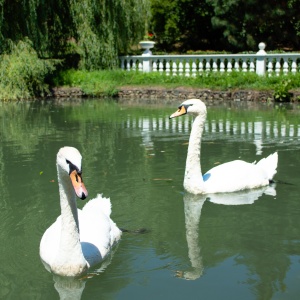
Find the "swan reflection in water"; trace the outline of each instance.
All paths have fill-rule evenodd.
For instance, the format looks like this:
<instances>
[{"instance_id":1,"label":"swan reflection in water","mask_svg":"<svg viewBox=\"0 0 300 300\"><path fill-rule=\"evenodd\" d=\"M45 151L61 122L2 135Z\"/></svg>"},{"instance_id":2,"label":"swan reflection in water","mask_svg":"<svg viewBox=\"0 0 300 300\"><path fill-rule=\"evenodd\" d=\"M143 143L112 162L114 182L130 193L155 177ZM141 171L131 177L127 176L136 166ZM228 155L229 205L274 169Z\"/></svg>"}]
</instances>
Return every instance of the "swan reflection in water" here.
<instances>
[{"instance_id":1,"label":"swan reflection in water","mask_svg":"<svg viewBox=\"0 0 300 300\"><path fill-rule=\"evenodd\" d=\"M264 194L272 196L276 196L275 184L252 190L246 190L239 192L232 193L197 195L185 193L183 198L184 204L185 221L186 231L186 237L188 249L188 256L191 263L191 267L189 270L176 272L176 277L188 280L194 280L200 278L203 274L204 268L201 253L201 248L199 244L199 225L203 203L207 200L216 204L227 205L247 205L252 204Z\"/></svg>"},{"instance_id":2,"label":"swan reflection in water","mask_svg":"<svg viewBox=\"0 0 300 300\"><path fill-rule=\"evenodd\" d=\"M89 271L86 275L79 278L73 277L66 277L53 274L54 286L59 295L59 300L80 300L83 292L85 288L86 283L88 279L101 274L108 267L112 260L113 256L119 246L117 245L111 252L109 256L101 263L100 267L92 271Z\"/></svg>"}]
</instances>

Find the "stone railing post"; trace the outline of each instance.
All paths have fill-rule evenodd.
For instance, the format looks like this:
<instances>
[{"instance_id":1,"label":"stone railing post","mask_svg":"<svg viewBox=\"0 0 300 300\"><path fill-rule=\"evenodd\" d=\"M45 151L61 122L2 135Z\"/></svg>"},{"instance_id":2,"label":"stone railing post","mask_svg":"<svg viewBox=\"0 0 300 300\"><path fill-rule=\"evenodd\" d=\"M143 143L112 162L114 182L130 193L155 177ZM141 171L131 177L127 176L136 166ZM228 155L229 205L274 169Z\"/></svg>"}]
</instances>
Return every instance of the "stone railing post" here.
<instances>
[{"instance_id":1,"label":"stone railing post","mask_svg":"<svg viewBox=\"0 0 300 300\"><path fill-rule=\"evenodd\" d=\"M143 67L143 69L142 67L143 72L151 72L152 70L152 61L150 56L152 56L148 54L146 55L142 54L143 57L144 55L142 63Z\"/></svg>"},{"instance_id":2,"label":"stone railing post","mask_svg":"<svg viewBox=\"0 0 300 300\"><path fill-rule=\"evenodd\" d=\"M141 41L139 44L142 49L146 49L145 50L142 54L143 57L142 62L143 68L143 72L151 72L152 70L152 62L151 55L152 57L152 52L150 49L154 47L155 42L151 41Z\"/></svg>"},{"instance_id":3,"label":"stone railing post","mask_svg":"<svg viewBox=\"0 0 300 300\"><path fill-rule=\"evenodd\" d=\"M265 49L266 46L265 43L261 42L258 46L259 50L256 54L256 74L261 75L265 75L266 73L266 60L267 54L264 49Z\"/></svg>"}]
</instances>

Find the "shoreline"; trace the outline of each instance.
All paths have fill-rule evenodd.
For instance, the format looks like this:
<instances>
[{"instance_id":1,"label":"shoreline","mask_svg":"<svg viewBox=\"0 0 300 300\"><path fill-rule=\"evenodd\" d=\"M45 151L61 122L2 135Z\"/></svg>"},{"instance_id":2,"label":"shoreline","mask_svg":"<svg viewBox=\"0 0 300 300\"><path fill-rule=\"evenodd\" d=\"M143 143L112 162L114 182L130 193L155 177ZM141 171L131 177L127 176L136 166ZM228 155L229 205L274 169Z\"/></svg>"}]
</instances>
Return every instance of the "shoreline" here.
<instances>
[{"instance_id":1,"label":"shoreline","mask_svg":"<svg viewBox=\"0 0 300 300\"><path fill-rule=\"evenodd\" d=\"M199 98L204 101L224 101L247 102L275 102L273 98L273 91L268 89L268 91L236 89L225 91L205 89L201 89L186 87L169 88L157 87L150 87L124 86L126 87L120 87L114 98L116 98L121 101L126 101L130 102L136 100L142 100L149 101L165 99L168 102L173 102L173 100L193 98ZM92 96L86 95L79 87L56 87L51 89L50 97L59 98L79 98L90 97ZM290 91L292 92L291 102L298 102L300 98L300 89ZM98 97L110 97L105 95Z\"/></svg>"}]
</instances>

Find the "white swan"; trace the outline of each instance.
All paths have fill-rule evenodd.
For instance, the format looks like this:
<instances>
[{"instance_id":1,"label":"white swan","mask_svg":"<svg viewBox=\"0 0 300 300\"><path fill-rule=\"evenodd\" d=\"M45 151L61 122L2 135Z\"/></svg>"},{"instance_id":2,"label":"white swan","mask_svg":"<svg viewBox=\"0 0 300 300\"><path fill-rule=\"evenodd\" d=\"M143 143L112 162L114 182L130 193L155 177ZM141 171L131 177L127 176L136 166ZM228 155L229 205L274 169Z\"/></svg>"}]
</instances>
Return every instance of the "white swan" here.
<instances>
[{"instance_id":1,"label":"white swan","mask_svg":"<svg viewBox=\"0 0 300 300\"><path fill-rule=\"evenodd\" d=\"M240 160L236 160L219 165L211 169L202 176L200 161L201 139L206 118L206 106L200 99L190 99L183 102L179 107L177 111L169 117L172 118L186 114L190 114L195 116L190 136L186 164L184 183L184 187L189 193L196 194L221 193L238 191L255 188L268 185L276 173L278 158L277 151L266 158L261 159L258 163L250 163Z\"/></svg>"},{"instance_id":2,"label":"white swan","mask_svg":"<svg viewBox=\"0 0 300 300\"><path fill-rule=\"evenodd\" d=\"M40 243L40 256L44 264L49 271L62 276L78 276L84 274L91 267L99 263L106 258L113 246L118 242L121 237L121 231L110 218L111 210L111 204L110 199L98 195L95 199L91 200L84 206L82 210L76 208L76 195L83 200L87 197L87 191L82 180L81 173L81 155L78 150L72 147L62 147L57 154L57 168L61 210L61 214L57 219L45 232Z\"/></svg>"}]
</instances>

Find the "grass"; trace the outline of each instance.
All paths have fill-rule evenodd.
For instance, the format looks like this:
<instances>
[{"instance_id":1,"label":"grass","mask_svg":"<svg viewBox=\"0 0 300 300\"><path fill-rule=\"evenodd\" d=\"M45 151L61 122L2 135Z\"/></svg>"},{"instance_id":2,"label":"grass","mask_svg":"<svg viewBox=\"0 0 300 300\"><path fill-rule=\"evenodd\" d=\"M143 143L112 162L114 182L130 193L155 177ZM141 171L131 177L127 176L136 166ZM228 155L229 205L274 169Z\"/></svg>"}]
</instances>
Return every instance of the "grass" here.
<instances>
[{"instance_id":1,"label":"grass","mask_svg":"<svg viewBox=\"0 0 300 300\"><path fill-rule=\"evenodd\" d=\"M243 73L239 72L225 73L211 73L200 75L196 77L176 76L169 76L154 72L148 73L144 73L137 71L130 72L121 70L99 71L90 72L86 71L67 70L59 73L54 79L55 86L63 86L80 87L87 95L94 96L114 96L121 87L126 86L132 86L144 88L151 87L155 87L172 88L181 87L198 88L220 90L250 89L257 90L274 90L285 81L289 80L289 88L294 89L299 88L300 78L300 73L293 75L269 76L259 76L254 73Z\"/></svg>"}]
</instances>

